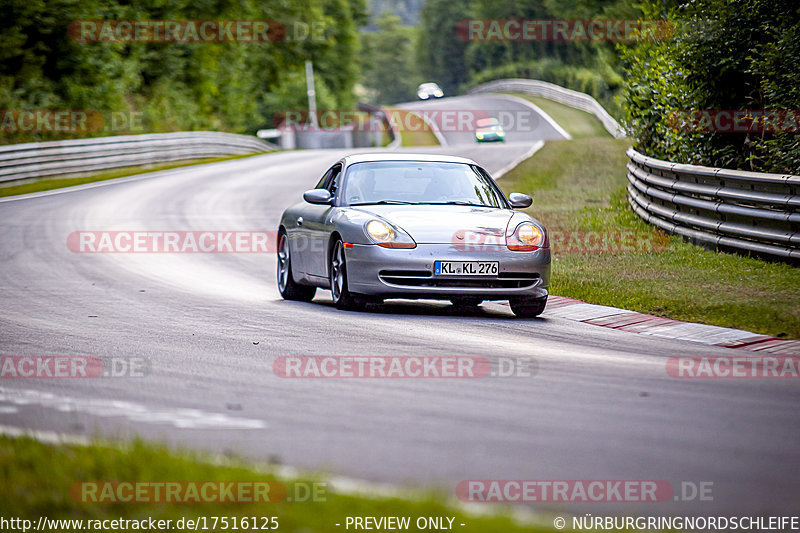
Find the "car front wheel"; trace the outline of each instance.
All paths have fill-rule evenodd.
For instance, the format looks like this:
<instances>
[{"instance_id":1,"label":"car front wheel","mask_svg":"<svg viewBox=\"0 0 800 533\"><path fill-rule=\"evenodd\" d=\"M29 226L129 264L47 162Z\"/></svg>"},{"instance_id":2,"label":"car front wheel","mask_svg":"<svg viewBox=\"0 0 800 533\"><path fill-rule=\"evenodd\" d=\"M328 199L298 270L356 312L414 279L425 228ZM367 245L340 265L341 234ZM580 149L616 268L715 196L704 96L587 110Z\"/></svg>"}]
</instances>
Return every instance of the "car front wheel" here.
<instances>
[{"instance_id":1,"label":"car front wheel","mask_svg":"<svg viewBox=\"0 0 800 533\"><path fill-rule=\"evenodd\" d=\"M544 298L518 297L510 298L509 302L511 309L516 316L521 317L530 317L528 318L539 316L545 309L547 301L546 295Z\"/></svg>"},{"instance_id":2,"label":"car front wheel","mask_svg":"<svg viewBox=\"0 0 800 533\"><path fill-rule=\"evenodd\" d=\"M330 256L329 273L332 299L336 307L343 310L350 309L355 309L361 306L361 302L349 291L348 285L346 261L343 244L341 240L337 240L331 252Z\"/></svg>"},{"instance_id":3,"label":"car front wheel","mask_svg":"<svg viewBox=\"0 0 800 533\"><path fill-rule=\"evenodd\" d=\"M311 301L316 293L316 287L300 285L296 283L293 279L291 271L291 261L289 243L288 239L285 233L280 233L278 241L277 264L277 274L278 288L281 295L285 300L306 301Z\"/></svg>"}]
</instances>

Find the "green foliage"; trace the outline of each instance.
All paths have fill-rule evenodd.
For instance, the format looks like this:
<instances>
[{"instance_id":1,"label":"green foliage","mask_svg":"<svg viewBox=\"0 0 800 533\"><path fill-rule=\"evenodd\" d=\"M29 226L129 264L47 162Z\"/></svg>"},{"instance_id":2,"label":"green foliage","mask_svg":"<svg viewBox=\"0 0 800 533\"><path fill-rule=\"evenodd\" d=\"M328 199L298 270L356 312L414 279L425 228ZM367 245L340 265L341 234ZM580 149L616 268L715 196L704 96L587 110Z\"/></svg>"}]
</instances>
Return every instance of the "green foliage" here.
<instances>
[{"instance_id":1,"label":"green foliage","mask_svg":"<svg viewBox=\"0 0 800 533\"><path fill-rule=\"evenodd\" d=\"M641 18L642 12L629 0L600 1L596 0L479 0L449 2L444 0L429 0L422 11L421 42L419 49L419 62L428 78L439 83L448 93L498 78L517 77L533 78L551 82L591 94L605 105L613 115L620 113L615 97L621 84L620 67L614 44L609 42L550 42L501 40L497 41L467 41L456 33L456 23L470 19L523 19L530 20L592 18L608 18L612 19Z\"/></svg>"},{"instance_id":2,"label":"green foliage","mask_svg":"<svg viewBox=\"0 0 800 533\"><path fill-rule=\"evenodd\" d=\"M251 132L268 124L276 109L305 109L307 104L294 99L298 76L306 59L314 60L316 81L325 106L349 108L354 105L353 88L358 77L359 38L357 28L368 20L364 0L303 0L295 2L262 2L255 0L174 0L0 0L0 110L48 109L94 110L106 117L106 127L99 131L82 133L74 136L107 135L119 132L109 130L111 113L141 113L141 131L168 131L202 129ZM274 20L284 24L288 31L287 38L276 42L165 43L147 42L76 42L66 33L70 22L80 20L165 20ZM62 133L1 132L0 142L19 142L62 138ZM314 24L317 32L296 32ZM272 95L288 95L284 101Z\"/></svg>"},{"instance_id":3,"label":"green foliage","mask_svg":"<svg viewBox=\"0 0 800 533\"><path fill-rule=\"evenodd\" d=\"M800 139L797 133L761 133L699 132L677 126L670 118L676 112L695 110L800 110L800 89L796 77L800 63L800 6L792 0L697 0L671 3L667 14L678 30L671 39L649 40L622 49L626 83L623 94L627 125L637 138L638 148L655 157L689 163L749 170L787 173L800 171ZM663 8L663 2L651 0L650 13L656 13Z\"/></svg>"},{"instance_id":4,"label":"green foliage","mask_svg":"<svg viewBox=\"0 0 800 533\"><path fill-rule=\"evenodd\" d=\"M423 80L414 62L414 49L416 33L413 27L401 26L401 18L386 12L377 20L378 32L363 33L364 52L362 66L365 83L375 92L374 103L388 104L404 101L415 98L416 88Z\"/></svg>"},{"instance_id":5,"label":"green foliage","mask_svg":"<svg viewBox=\"0 0 800 533\"><path fill-rule=\"evenodd\" d=\"M457 36L456 29L458 23L469 17L471 0L427 0L421 14L422 20L418 50L418 62L427 81L437 82L446 94L454 94L462 84L468 80L468 69L464 58L468 43Z\"/></svg>"}]
</instances>

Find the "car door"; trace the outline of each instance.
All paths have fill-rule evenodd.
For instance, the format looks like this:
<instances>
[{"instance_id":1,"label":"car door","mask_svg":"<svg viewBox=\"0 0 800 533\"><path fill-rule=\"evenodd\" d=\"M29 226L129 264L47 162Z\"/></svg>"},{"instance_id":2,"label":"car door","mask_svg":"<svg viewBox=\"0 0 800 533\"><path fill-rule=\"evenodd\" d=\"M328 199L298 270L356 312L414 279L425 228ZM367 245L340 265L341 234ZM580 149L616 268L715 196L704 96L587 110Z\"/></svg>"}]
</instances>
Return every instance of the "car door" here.
<instances>
[{"instance_id":1,"label":"car door","mask_svg":"<svg viewBox=\"0 0 800 533\"><path fill-rule=\"evenodd\" d=\"M308 279L308 268L309 260L308 256L312 253L310 249L310 236L308 230L308 226L305 222L307 217L312 214L309 209L311 207L318 207L308 203L304 203L295 213L295 219L288 222L286 229L291 248L293 272L300 273L299 279ZM332 169L328 169L323 175L315 187L315 189L324 188L331 174Z\"/></svg>"},{"instance_id":2,"label":"car door","mask_svg":"<svg viewBox=\"0 0 800 533\"><path fill-rule=\"evenodd\" d=\"M306 274L313 277L312 280L319 283L324 283L328 276L327 270L328 266L327 247L330 235L333 229L331 220L336 208L331 205L320 205L308 204L303 211L303 219L304 233L308 239L308 250L305 256ZM334 199L339 185L342 167L339 162L328 171L323 188L328 189Z\"/></svg>"}]
</instances>

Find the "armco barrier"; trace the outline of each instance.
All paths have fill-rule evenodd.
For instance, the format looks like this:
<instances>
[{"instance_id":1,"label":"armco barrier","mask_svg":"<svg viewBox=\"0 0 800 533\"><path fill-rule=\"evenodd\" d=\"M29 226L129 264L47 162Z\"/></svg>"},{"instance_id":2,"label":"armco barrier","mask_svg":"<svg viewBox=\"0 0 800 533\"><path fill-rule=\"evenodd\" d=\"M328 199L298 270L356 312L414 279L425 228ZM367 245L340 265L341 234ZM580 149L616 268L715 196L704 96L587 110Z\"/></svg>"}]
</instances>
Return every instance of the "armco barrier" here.
<instances>
[{"instance_id":1,"label":"armco barrier","mask_svg":"<svg viewBox=\"0 0 800 533\"><path fill-rule=\"evenodd\" d=\"M492 81L475 87L469 90L468 94L495 92L518 92L542 97L594 114L600 121L608 132L616 138L624 138L626 135L624 130L618 123L602 106L596 99L584 93L567 89L551 83L536 80L522 79L503 79Z\"/></svg>"},{"instance_id":2,"label":"armco barrier","mask_svg":"<svg viewBox=\"0 0 800 533\"><path fill-rule=\"evenodd\" d=\"M669 232L678 234L700 243L792 259L800 259L800 176L748 172L674 163L650 158L629 147L627 154L631 160L627 165L628 199L633 210L645 220Z\"/></svg>"},{"instance_id":3,"label":"armco barrier","mask_svg":"<svg viewBox=\"0 0 800 533\"><path fill-rule=\"evenodd\" d=\"M173 133L134 135L7 145L0 147L0 183L31 178L83 173L132 166L183 160L253 153L274 150L276 146L254 137L236 134L213 132L179 132Z\"/></svg>"},{"instance_id":4,"label":"armco barrier","mask_svg":"<svg viewBox=\"0 0 800 533\"><path fill-rule=\"evenodd\" d=\"M800 254L800 176L748 172L675 163L646 157L630 147L627 152L631 162L627 163L628 199L633 210L643 219L669 232L681 235L698 243L797 260ZM517 79L501 79L475 87L468 93L505 92L520 92L540 96L594 114L615 138L625 137L625 132L595 99L588 95L537 80Z\"/></svg>"}]
</instances>

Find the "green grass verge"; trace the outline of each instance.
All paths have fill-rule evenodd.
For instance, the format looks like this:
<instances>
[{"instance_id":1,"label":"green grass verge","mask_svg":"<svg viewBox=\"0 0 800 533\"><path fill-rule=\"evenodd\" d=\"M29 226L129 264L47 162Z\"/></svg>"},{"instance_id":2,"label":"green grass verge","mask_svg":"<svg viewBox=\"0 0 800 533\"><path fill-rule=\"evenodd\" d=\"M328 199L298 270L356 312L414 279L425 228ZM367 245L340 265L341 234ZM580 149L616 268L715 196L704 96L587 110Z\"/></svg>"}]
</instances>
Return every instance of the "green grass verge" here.
<instances>
[{"instance_id":1,"label":"green grass verge","mask_svg":"<svg viewBox=\"0 0 800 533\"><path fill-rule=\"evenodd\" d=\"M469 516L445 503L441 495L421 495L419 499L383 498L336 494L329 486L324 491L324 501L309 502L251 503L78 503L80 491L69 492L73 484L85 481L146 481L253 482L278 481L284 483L294 495L297 481L281 479L257 471L245 462L231 460L222 465L214 464L199 454L173 453L164 448L137 442L120 447L65 445L49 445L27 438L11 438L3 436L0 440L0 471L4 480L0 487L0 517L17 517L32 520L35 527L40 516L56 519L141 519L151 517L158 520L206 517L228 517L232 524L233 517L278 517L279 531L312 533L344 530L345 516L411 516L413 524L418 516L455 516L454 529L466 532L503 532L546 531L541 528L521 526L506 515ZM321 479L307 478L306 483L324 483ZM58 531L75 531L74 525Z\"/></svg>"},{"instance_id":2,"label":"green grass verge","mask_svg":"<svg viewBox=\"0 0 800 533\"><path fill-rule=\"evenodd\" d=\"M196 165L237 159L275 152L260 152L262 153L246 154L229 156L151 165L128 167L84 175L69 177L63 177L43 178L33 181L5 186L0 186L0 197L4 197L31 193L108 180L142 173Z\"/></svg>"},{"instance_id":3,"label":"green grass verge","mask_svg":"<svg viewBox=\"0 0 800 533\"><path fill-rule=\"evenodd\" d=\"M787 338L800 338L800 269L791 265L707 250L671 236L665 249L648 252L597 253L574 251L558 252L558 243L554 243L551 288L553 294L571 297L598 304L609 305L670 318L736 328ZM631 211L626 198L626 149L630 141L613 139L603 129L597 130L598 121L591 115L551 102L532 99L574 136L574 140L549 142L533 156L505 175L500 184L506 192L515 191L532 194L536 200L529 212L552 230L656 231Z\"/></svg>"},{"instance_id":4,"label":"green grass verge","mask_svg":"<svg viewBox=\"0 0 800 533\"><path fill-rule=\"evenodd\" d=\"M402 146L406 147L413 146L438 146L439 143L429 126L423 120L418 114L401 109L388 107L387 109L391 114L394 122L399 125Z\"/></svg>"},{"instance_id":5,"label":"green grass verge","mask_svg":"<svg viewBox=\"0 0 800 533\"><path fill-rule=\"evenodd\" d=\"M514 95L528 100L534 103L549 115L574 138L591 137L601 137L609 135L600 121L592 114L563 105L544 98L519 93Z\"/></svg>"}]
</instances>

